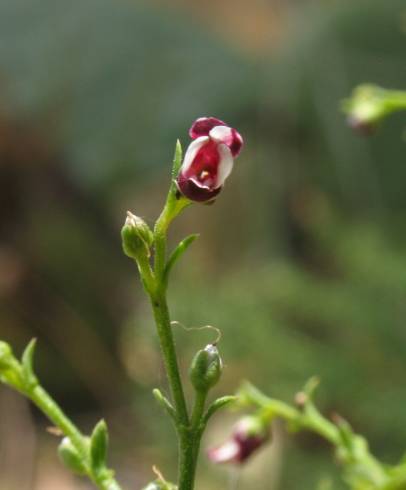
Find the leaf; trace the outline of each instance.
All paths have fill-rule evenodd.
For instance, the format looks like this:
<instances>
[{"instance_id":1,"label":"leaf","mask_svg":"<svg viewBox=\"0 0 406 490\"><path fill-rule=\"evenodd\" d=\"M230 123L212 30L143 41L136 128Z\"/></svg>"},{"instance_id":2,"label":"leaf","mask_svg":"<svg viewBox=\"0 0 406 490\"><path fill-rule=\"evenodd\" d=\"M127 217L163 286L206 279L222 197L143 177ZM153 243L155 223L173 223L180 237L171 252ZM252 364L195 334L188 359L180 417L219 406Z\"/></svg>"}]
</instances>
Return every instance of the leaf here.
<instances>
[{"instance_id":1,"label":"leaf","mask_svg":"<svg viewBox=\"0 0 406 490\"><path fill-rule=\"evenodd\" d=\"M108 431L107 426L104 420L101 420L95 427L92 433L90 441L90 461L92 470L97 474L106 469L106 462L108 446Z\"/></svg>"},{"instance_id":2,"label":"leaf","mask_svg":"<svg viewBox=\"0 0 406 490\"><path fill-rule=\"evenodd\" d=\"M170 272L174 265L189 247L199 236L199 234L192 234L187 237L179 243L172 253L169 259L165 268L164 277L167 281Z\"/></svg>"},{"instance_id":3,"label":"leaf","mask_svg":"<svg viewBox=\"0 0 406 490\"><path fill-rule=\"evenodd\" d=\"M182 162L182 158L183 154L182 147L180 140L178 139L176 143L174 156L172 170L172 178L175 180L178 175Z\"/></svg>"},{"instance_id":4,"label":"leaf","mask_svg":"<svg viewBox=\"0 0 406 490\"><path fill-rule=\"evenodd\" d=\"M156 400L166 411L173 420L176 421L176 412L174 408L168 399L162 394L160 390L156 388L152 392Z\"/></svg>"},{"instance_id":5,"label":"leaf","mask_svg":"<svg viewBox=\"0 0 406 490\"><path fill-rule=\"evenodd\" d=\"M222 408L231 403L237 402L238 398L239 397L233 396L223 396L214 401L209 407L205 415L203 420L205 425L208 422L212 415Z\"/></svg>"},{"instance_id":6,"label":"leaf","mask_svg":"<svg viewBox=\"0 0 406 490\"><path fill-rule=\"evenodd\" d=\"M25 349L22 355L21 363L22 367L23 379L28 388L32 388L38 384L38 381L33 369L34 357L37 339L33 338L29 343Z\"/></svg>"}]
</instances>

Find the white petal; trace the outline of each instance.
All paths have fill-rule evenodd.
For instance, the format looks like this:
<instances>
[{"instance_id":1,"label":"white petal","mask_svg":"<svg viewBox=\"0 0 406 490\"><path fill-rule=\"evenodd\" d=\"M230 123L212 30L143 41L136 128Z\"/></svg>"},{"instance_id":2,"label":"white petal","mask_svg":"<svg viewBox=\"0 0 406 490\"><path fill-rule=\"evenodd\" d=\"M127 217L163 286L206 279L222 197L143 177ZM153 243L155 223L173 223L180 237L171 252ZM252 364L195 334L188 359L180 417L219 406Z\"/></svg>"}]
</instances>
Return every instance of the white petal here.
<instances>
[{"instance_id":1,"label":"white petal","mask_svg":"<svg viewBox=\"0 0 406 490\"><path fill-rule=\"evenodd\" d=\"M230 440L225 442L222 446L216 448L209 451L209 458L215 463L222 463L233 462L239 454L240 449L238 443L233 440Z\"/></svg>"},{"instance_id":2,"label":"white petal","mask_svg":"<svg viewBox=\"0 0 406 490\"><path fill-rule=\"evenodd\" d=\"M197 153L204 144L208 141L209 141L209 137L207 136L203 136L198 138L191 142L186 151L182 165L180 171L184 172L189 169Z\"/></svg>"},{"instance_id":3,"label":"white petal","mask_svg":"<svg viewBox=\"0 0 406 490\"><path fill-rule=\"evenodd\" d=\"M220 163L219 161L217 180L215 188L221 187L224 183L227 178L230 174L232 170L234 162L230 149L224 144L219 144L217 147L220 157Z\"/></svg>"},{"instance_id":4,"label":"white petal","mask_svg":"<svg viewBox=\"0 0 406 490\"><path fill-rule=\"evenodd\" d=\"M230 145L233 139L233 133L231 128L227 126L216 126L209 132L209 136L215 141L219 143L223 143L229 145Z\"/></svg>"}]
</instances>

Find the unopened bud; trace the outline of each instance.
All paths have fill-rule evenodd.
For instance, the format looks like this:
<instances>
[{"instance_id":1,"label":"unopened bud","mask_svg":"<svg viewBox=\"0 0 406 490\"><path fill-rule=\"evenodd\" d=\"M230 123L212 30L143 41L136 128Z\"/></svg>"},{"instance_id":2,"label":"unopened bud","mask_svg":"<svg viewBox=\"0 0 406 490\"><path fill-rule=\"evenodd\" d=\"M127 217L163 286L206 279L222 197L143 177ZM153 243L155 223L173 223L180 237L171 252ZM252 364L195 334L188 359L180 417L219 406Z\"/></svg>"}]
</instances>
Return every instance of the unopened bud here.
<instances>
[{"instance_id":1,"label":"unopened bud","mask_svg":"<svg viewBox=\"0 0 406 490\"><path fill-rule=\"evenodd\" d=\"M214 386L218 382L222 372L223 364L216 345L210 344L203 349L199 350L192 361L189 374L190 374L190 380L196 391L207 391Z\"/></svg>"},{"instance_id":2,"label":"unopened bud","mask_svg":"<svg viewBox=\"0 0 406 490\"><path fill-rule=\"evenodd\" d=\"M268 441L270 436L269 427L269 421L265 421L259 416L251 415L253 416L247 416L242 419L235 425L232 436L220 446L209 450L208 455L210 460L215 463L230 463L241 464L245 462L254 452Z\"/></svg>"},{"instance_id":3,"label":"unopened bud","mask_svg":"<svg viewBox=\"0 0 406 490\"><path fill-rule=\"evenodd\" d=\"M387 100L386 94L386 90L373 85L361 85L355 89L350 99L345 100L343 104L344 111L347 113L347 120L350 127L360 133L369 136L381 119L391 111L391 107Z\"/></svg>"},{"instance_id":4,"label":"unopened bud","mask_svg":"<svg viewBox=\"0 0 406 490\"><path fill-rule=\"evenodd\" d=\"M60 459L65 466L70 470L77 474L82 475L86 473L86 469L81 457L74 446L69 438L65 436L62 440L58 448L58 454Z\"/></svg>"},{"instance_id":5,"label":"unopened bud","mask_svg":"<svg viewBox=\"0 0 406 490\"><path fill-rule=\"evenodd\" d=\"M152 232L145 221L131 213L127 211L127 217L121 232L123 249L124 253L129 257L135 259L142 253L148 257L150 256L150 250L153 240L153 236Z\"/></svg>"}]
</instances>

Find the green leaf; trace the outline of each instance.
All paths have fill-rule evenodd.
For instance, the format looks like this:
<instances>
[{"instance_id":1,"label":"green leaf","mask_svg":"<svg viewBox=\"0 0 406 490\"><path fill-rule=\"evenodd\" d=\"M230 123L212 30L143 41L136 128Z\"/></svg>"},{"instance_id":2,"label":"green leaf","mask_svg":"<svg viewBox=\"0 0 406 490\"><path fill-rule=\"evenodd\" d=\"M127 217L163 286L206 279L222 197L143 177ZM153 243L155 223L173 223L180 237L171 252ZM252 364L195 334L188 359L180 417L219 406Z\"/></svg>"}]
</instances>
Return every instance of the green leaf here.
<instances>
[{"instance_id":1,"label":"green leaf","mask_svg":"<svg viewBox=\"0 0 406 490\"><path fill-rule=\"evenodd\" d=\"M27 387L31 388L37 385L38 381L33 369L34 357L36 345L36 340L34 337L29 343L23 352L21 361L23 378L24 382L27 386Z\"/></svg>"},{"instance_id":2,"label":"green leaf","mask_svg":"<svg viewBox=\"0 0 406 490\"><path fill-rule=\"evenodd\" d=\"M86 467L79 454L69 438L65 436L58 447L58 454L61 461L67 468L77 474L82 475L86 474Z\"/></svg>"},{"instance_id":3,"label":"green leaf","mask_svg":"<svg viewBox=\"0 0 406 490\"><path fill-rule=\"evenodd\" d=\"M108 446L108 431L107 426L104 420L101 420L95 427L92 433L90 441L90 461L92 470L97 474L106 469L106 462Z\"/></svg>"},{"instance_id":4,"label":"green leaf","mask_svg":"<svg viewBox=\"0 0 406 490\"><path fill-rule=\"evenodd\" d=\"M238 396L224 396L215 400L209 407L204 417L204 423L206 424L211 417L215 413L222 408L229 404L234 403L238 400Z\"/></svg>"},{"instance_id":5,"label":"green leaf","mask_svg":"<svg viewBox=\"0 0 406 490\"><path fill-rule=\"evenodd\" d=\"M9 344L5 343L7 342L0 341L0 371L10 369L12 366L13 355L12 350Z\"/></svg>"},{"instance_id":6,"label":"green leaf","mask_svg":"<svg viewBox=\"0 0 406 490\"><path fill-rule=\"evenodd\" d=\"M162 394L160 390L156 388L152 392L156 400L160 405L162 407L163 407L173 420L176 420L176 412L174 408L168 399Z\"/></svg>"},{"instance_id":7,"label":"green leaf","mask_svg":"<svg viewBox=\"0 0 406 490\"><path fill-rule=\"evenodd\" d=\"M175 179L177 178L182 162L183 152L181 143L179 139L178 139L176 143L172 169L172 178Z\"/></svg>"},{"instance_id":8,"label":"green leaf","mask_svg":"<svg viewBox=\"0 0 406 490\"><path fill-rule=\"evenodd\" d=\"M179 243L172 253L168 260L165 270L164 274L165 280L167 280L170 272L174 265L189 247L199 236L199 234L191 234Z\"/></svg>"}]
</instances>

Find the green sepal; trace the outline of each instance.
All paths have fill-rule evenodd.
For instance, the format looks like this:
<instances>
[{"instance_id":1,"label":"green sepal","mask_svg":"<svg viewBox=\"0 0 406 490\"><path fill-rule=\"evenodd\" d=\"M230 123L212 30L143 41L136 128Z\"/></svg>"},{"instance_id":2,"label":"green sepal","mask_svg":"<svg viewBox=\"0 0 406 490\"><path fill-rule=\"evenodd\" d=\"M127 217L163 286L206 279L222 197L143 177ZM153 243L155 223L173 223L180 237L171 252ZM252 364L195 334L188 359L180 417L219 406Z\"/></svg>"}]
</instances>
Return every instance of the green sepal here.
<instances>
[{"instance_id":1,"label":"green sepal","mask_svg":"<svg viewBox=\"0 0 406 490\"><path fill-rule=\"evenodd\" d=\"M85 465L76 449L69 438L65 436L62 440L58 447L58 454L61 461L68 469L75 473L79 475L83 475L87 473Z\"/></svg>"},{"instance_id":2,"label":"green sepal","mask_svg":"<svg viewBox=\"0 0 406 490\"><path fill-rule=\"evenodd\" d=\"M221 375L223 366L222 361L216 346L212 344L210 344L204 349L199 350L192 361L189 373L191 382L197 392L206 392L217 383Z\"/></svg>"},{"instance_id":3,"label":"green sepal","mask_svg":"<svg viewBox=\"0 0 406 490\"><path fill-rule=\"evenodd\" d=\"M24 351L22 355L21 362L23 379L24 383L28 388L32 388L38 384L38 380L34 372L34 357L36 345L36 339L32 339L27 346Z\"/></svg>"},{"instance_id":4,"label":"green sepal","mask_svg":"<svg viewBox=\"0 0 406 490\"><path fill-rule=\"evenodd\" d=\"M98 474L102 471L106 469L106 463L108 447L108 431L107 426L104 420L101 420L95 427L90 438L90 462L92 470L95 474Z\"/></svg>"}]
</instances>

